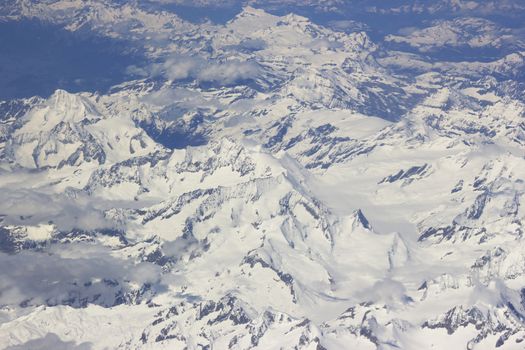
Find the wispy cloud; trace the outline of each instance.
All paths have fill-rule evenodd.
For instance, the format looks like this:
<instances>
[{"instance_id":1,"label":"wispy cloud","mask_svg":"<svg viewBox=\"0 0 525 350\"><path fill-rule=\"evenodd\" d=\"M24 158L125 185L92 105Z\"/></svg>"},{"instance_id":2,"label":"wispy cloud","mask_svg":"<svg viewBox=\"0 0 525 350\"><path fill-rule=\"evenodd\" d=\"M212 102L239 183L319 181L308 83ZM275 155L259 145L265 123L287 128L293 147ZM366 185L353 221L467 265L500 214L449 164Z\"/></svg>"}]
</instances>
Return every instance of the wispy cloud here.
<instances>
[{"instance_id":1,"label":"wispy cloud","mask_svg":"<svg viewBox=\"0 0 525 350\"><path fill-rule=\"evenodd\" d=\"M62 341L56 334L52 333L47 333L44 337L36 339L30 340L22 344L17 345L6 348L6 350L25 350L29 349L36 350L45 350L49 349L60 350L88 350L92 349L92 344L86 342L78 344L72 341Z\"/></svg>"},{"instance_id":2,"label":"wispy cloud","mask_svg":"<svg viewBox=\"0 0 525 350\"><path fill-rule=\"evenodd\" d=\"M174 81L191 80L200 83L211 83L219 85L230 85L240 81L256 79L260 73L260 67L256 62L250 61L243 61L235 59L231 60L206 60L201 57L185 56L175 56L167 59L164 62L156 63L144 68L133 66L127 68L127 74L145 77L157 77L162 76L169 80Z\"/></svg>"},{"instance_id":3,"label":"wispy cloud","mask_svg":"<svg viewBox=\"0 0 525 350\"><path fill-rule=\"evenodd\" d=\"M161 274L160 267L151 263L143 262L136 264L131 260L124 260L114 257L111 250L99 245L83 243L69 243L66 250L63 245L52 245L43 252L23 251L14 255L0 253L0 305L17 305L23 303L30 305L47 305L65 304L80 307L86 302L98 304L104 306L110 306L118 302L116 298L119 293L133 293L144 284L156 285L160 282Z\"/></svg>"},{"instance_id":4,"label":"wispy cloud","mask_svg":"<svg viewBox=\"0 0 525 350\"><path fill-rule=\"evenodd\" d=\"M168 79L173 80L182 80L190 78L197 76L200 69L204 64L204 60L200 58L189 57L181 56L170 58L161 64L152 66L152 74L157 76L160 75L165 75Z\"/></svg>"},{"instance_id":5,"label":"wispy cloud","mask_svg":"<svg viewBox=\"0 0 525 350\"><path fill-rule=\"evenodd\" d=\"M37 225L47 223L51 223L56 225L57 229L63 231L69 231L74 229L89 230L116 228L115 223L105 217L103 208L99 207L96 200L80 193L77 194L75 198L71 198L67 195L49 194L27 189L16 189L0 188L0 197L3 199L0 202L0 214L3 218L2 225Z\"/></svg>"},{"instance_id":6,"label":"wispy cloud","mask_svg":"<svg viewBox=\"0 0 525 350\"><path fill-rule=\"evenodd\" d=\"M243 80L247 80L255 78L259 73L259 66L253 62L241 61L228 61L226 62L209 64L204 66L202 70L200 70L197 76L198 81L211 82L228 85Z\"/></svg>"}]
</instances>

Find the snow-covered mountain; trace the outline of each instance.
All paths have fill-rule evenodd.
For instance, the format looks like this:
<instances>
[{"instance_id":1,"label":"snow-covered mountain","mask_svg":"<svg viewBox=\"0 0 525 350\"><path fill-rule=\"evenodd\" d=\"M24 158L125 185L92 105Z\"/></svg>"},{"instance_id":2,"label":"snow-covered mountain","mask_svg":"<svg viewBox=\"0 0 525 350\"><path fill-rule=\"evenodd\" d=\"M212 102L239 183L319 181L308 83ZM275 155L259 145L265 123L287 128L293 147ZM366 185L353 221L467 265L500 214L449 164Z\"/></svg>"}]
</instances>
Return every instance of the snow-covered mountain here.
<instances>
[{"instance_id":1,"label":"snow-covered mountain","mask_svg":"<svg viewBox=\"0 0 525 350\"><path fill-rule=\"evenodd\" d=\"M167 10L161 12L134 1L13 0L0 4L0 22L42 21L81 35L125 42L130 52L141 53L145 60L126 67L127 79L106 91L69 92L59 88L51 95L0 101L0 349L522 349L525 339L525 248L523 239L525 182L525 112L522 30L474 14L490 11L476 2L450 1L427 8L422 2L406 1L402 13L439 15L444 7L459 13L457 18L434 19L423 27L388 34L382 38L365 31L337 31L303 16L270 11L276 2L255 1L225 23L191 22ZM497 48L497 56L472 59L471 54L447 60L440 49ZM324 13L341 13L344 2L296 4L292 1L280 5L315 8ZM371 5L364 10L368 15L392 12ZM498 4L519 10L519 3Z\"/></svg>"}]
</instances>

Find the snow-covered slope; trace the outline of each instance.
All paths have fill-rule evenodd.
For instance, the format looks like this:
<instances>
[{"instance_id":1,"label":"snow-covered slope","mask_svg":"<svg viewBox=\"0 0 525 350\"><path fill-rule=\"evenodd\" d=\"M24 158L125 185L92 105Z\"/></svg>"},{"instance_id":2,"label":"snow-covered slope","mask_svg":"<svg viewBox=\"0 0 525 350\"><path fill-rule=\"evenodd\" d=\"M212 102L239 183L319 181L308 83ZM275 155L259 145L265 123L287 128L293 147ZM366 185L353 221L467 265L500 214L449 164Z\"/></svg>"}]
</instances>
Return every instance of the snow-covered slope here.
<instances>
[{"instance_id":1,"label":"snow-covered slope","mask_svg":"<svg viewBox=\"0 0 525 350\"><path fill-rule=\"evenodd\" d=\"M36 18L78 31L128 40L151 59L142 66L129 67L130 81L114 87L106 94L57 90L52 96L0 102L0 349L58 348L79 349L522 349L525 338L525 253L523 238L525 182L525 104L522 87L523 53L508 47L507 37L477 18L439 22L432 27L386 39L415 46L479 45L479 33L454 37L453 44L441 34L463 25L486 29L512 54L486 62L443 62L413 52L391 51L364 32L338 33L295 14L277 16L249 6L225 24L191 24L168 12L150 12L131 3L96 1L10 1L0 6L0 19L6 21Z\"/></svg>"}]
</instances>

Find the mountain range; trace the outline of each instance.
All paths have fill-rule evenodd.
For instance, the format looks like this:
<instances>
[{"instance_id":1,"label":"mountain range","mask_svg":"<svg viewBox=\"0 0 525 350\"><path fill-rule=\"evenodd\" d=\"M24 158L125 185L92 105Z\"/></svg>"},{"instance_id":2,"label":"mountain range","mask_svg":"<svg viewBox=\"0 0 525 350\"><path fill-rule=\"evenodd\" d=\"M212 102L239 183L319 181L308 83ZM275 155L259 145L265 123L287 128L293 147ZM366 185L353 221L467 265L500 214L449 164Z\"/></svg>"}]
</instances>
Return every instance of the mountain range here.
<instances>
[{"instance_id":1,"label":"mountain range","mask_svg":"<svg viewBox=\"0 0 525 350\"><path fill-rule=\"evenodd\" d=\"M519 1L440 1L433 5L418 1L397 1L390 7L379 2L342 1L161 2L90 0L9 0L0 4L0 30L16 39L29 24L61 42L84 42L112 73L101 78L81 69L82 57L68 62L72 74L63 78L64 65L55 66L54 52L25 61L16 57L35 53L21 41L21 50L0 54L0 61L10 62L27 77L5 65L0 72L10 72L0 89L0 349L523 349L525 337L525 255L524 234L525 162L524 28L514 25L525 10ZM226 11L226 7L241 9L225 21L185 19L187 11ZM377 23L389 18L417 17L417 27L386 29ZM340 17L354 5L363 19ZM92 77L107 79L105 85L89 83ZM512 8L508 21L497 16Z\"/></svg>"}]
</instances>

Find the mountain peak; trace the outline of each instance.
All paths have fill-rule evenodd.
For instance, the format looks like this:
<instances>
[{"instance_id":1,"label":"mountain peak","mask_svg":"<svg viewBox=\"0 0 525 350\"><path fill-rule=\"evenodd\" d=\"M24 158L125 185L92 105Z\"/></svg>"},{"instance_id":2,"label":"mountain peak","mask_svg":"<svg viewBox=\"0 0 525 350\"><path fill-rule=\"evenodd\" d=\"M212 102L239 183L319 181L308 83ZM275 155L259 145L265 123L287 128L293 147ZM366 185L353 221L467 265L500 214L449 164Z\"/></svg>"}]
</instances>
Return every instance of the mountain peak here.
<instances>
[{"instance_id":1,"label":"mountain peak","mask_svg":"<svg viewBox=\"0 0 525 350\"><path fill-rule=\"evenodd\" d=\"M245 6L233 19L228 22L227 26L230 27L233 25L239 27L238 30L241 34L245 35L249 35L249 33L266 27L275 25L276 22L279 17L270 14L262 9L257 8L250 6Z\"/></svg>"},{"instance_id":2,"label":"mountain peak","mask_svg":"<svg viewBox=\"0 0 525 350\"><path fill-rule=\"evenodd\" d=\"M248 5L248 6L243 7L241 11L237 16L238 17L261 17L271 15L262 9L256 8Z\"/></svg>"},{"instance_id":3,"label":"mountain peak","mask_svg":"<svg viewBox=\"0 0 525 350\"><path fill-rule=\"evenodd\" d=\"M39 123L41 131L50 128L52 128L60 122L71 122L76 123L86 119L90 120L97 117L98 114L94 106L86 99L82 96L77 94L73 94L61 89L58 89L53 93L41 107L40 109L35 109L34 112L27 116L30 120L28 127L37 126L33 123Z\"/></svg>"},{"instance_id":4,"label":"mountain peak","mask_svg":"<svg viewBox=\"0 0 525 350\"><path fill-rule=\"evenodd\" d=\"M357 209L352 215L354 220L352 225L354 229L360 227L358 228L363 228L367 230L372 230L372 226L368 220L365 216L361 209Z\"/></svg>"},{"instance_id":5,"label":"mountain peak","mask_svg":"<svg viewBox=\"0 0 525 350\"><path fill-rule=\"evenodd\" d=\"M299 15L295 13L289 13L283 17L284 20L291 24L294 23L311 23L310 19L309 19L306 17Z\"/></svg>"}]
</instances>

